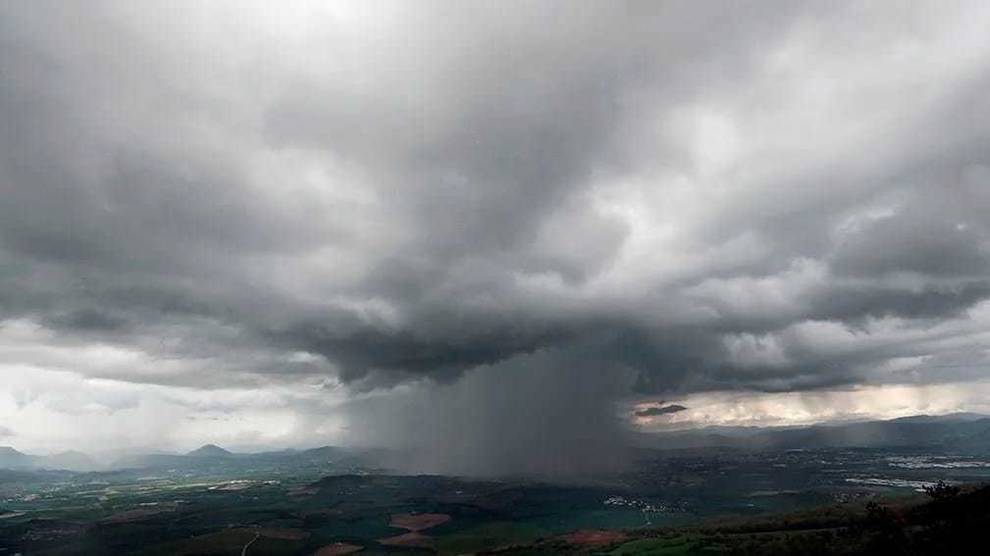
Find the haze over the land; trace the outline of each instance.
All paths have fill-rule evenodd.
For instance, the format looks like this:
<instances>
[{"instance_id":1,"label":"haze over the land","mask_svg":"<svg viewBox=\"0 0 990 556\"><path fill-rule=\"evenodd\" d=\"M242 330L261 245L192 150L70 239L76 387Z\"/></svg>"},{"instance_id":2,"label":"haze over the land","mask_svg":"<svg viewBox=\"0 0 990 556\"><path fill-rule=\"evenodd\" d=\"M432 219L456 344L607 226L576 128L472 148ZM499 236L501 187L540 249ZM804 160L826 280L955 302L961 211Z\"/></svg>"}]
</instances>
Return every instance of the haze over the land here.
<instances>
[{"instance_id":1,"label":"haze over the land","mask_svg":"<svg viewBox=\"0 0 990 556\"><path fill-rule=\"evenodd\" d=\"M629 430L712 424L782 424L990 409L990 4L983 2L222 2L0 2L0 444L38 451L105 448L282 447L333 443L416 448L411 469L460 472L577 471L616 463Z\"/></svg>"}]
</instances>

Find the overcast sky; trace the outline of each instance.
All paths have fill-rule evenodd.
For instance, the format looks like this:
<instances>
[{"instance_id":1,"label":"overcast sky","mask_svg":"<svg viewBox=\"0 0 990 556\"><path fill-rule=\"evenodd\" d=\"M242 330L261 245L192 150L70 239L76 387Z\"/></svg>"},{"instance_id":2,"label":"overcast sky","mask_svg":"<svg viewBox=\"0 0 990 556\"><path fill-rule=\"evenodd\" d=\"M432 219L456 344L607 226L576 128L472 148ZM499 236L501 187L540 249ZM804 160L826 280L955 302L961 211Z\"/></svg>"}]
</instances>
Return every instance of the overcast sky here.
<instances>
[{"instance_id":1,"label":"overcast sky","mask_svg":"<svg viewBox=\"0 0 990 556\"><path fill-rule=\"evenodd\" d=\"M208 441L243 448L334 443L427 446L422 469L522 469L576 449L602 451L620 430L699 424L775 424L990 409L990 137L990 2L967 2L176 2L0 2L0 443L38 451L98 447L186 449ZM687 409L644 411L675 404Z\"/></svg>"}]
</instances>

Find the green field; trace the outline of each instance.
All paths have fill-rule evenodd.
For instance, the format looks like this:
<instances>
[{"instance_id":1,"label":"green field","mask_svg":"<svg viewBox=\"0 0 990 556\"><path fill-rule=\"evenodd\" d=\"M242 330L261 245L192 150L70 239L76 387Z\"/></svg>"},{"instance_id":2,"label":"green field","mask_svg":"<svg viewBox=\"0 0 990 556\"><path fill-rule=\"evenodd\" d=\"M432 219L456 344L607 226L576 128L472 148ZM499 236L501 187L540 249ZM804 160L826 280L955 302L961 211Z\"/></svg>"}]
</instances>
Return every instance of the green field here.
<instances>
[{"instance_id":1,"label":"green field","mask_svg":"<svg viewBox=\"0 0 990 556\"><path fill-rule=\"evenodd\" d=\"M919 501L915 486L945 477L960 483L977 483L987 478L985 467L923 469L891 467L886 451L846 451L761 454L737 453L686 453L645 463L642 469L605 480L566 485L520 480L484 480L439 476L404 476L375 473L325 474L317 467L253 469L244 465L226 470L216 464L197 469L75 474L18 474L0 485L0 554L101 555L234 554L299 554L311 554L323 546L343 542L364 548L362 553L436 553L448 555L490 552L509 554L585 552L616 555L814 553L823 543L850 538L850 524L862 523L866 504L884 499L892 507ZM390 523L393 514L442 513L451 519L398 542L384 540L408 533ZM569 545L566 535L574 531L622 530L625 538L598 545Z\"/></svg>"}]
</instances>

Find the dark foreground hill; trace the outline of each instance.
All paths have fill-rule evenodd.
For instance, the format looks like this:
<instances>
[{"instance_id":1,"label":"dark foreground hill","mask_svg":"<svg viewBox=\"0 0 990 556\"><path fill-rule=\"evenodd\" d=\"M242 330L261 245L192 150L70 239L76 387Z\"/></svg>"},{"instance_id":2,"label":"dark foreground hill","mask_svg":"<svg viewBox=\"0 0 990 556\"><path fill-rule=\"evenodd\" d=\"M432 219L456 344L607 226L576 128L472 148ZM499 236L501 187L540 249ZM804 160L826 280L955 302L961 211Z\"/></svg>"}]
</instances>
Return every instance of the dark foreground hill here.
<instances>
[{"instance_id":1,"label":"dark foreground hill","mask_svg":"<svg viewBox=\"0 0 990 556\"><path fill-rule=\"evenodd\" d=\"M969 554L958 547L980 538L986 528L990 505L989 491L972 486L960 491L940 483L983 485L990 481L990 461L978 458L882 450L797 451L754 453L733 450L660 456L632 472L592 484L559 485L522 480L486 480L430 475L387 475L360 469L344 474L335 462L336 448L246 456L182 457L220 462L191 467L82 474L53 471L0 471L0 554L79 555L199 555L234 556L247 554L326 555L359 551L363 554L603 554L622 555L705 554Z\"/></svg>"},{"instance_id":2,"label":"dark foreground hill","mask_svg":"<svg viewBox=\"0 0 990 556\"><path fill-rule=\"evenodd\" d=\"M656 555L710 556L714 554L763 556L816 556L878 555L907 556L986 554L990 531L990 486L973 487L963 490L940 483L927 490L927 499L872 501L865 504L828 507L803 512L766 517L717 521L702 526L621 532L607 531L584 531L526 546L509 547L488 553L509 556L544 554L608 554L613 556Z\"/></svg>"}]
</instances>

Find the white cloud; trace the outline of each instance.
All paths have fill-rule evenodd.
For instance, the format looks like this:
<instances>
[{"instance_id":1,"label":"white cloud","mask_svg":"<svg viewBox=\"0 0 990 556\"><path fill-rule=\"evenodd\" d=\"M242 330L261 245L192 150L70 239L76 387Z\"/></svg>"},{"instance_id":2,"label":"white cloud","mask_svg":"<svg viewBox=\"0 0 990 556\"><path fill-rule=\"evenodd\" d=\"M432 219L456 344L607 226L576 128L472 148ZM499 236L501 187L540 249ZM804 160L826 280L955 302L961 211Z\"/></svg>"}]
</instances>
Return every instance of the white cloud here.
<instances>
[{"instance_id":1,"label":"white cloud","mask_svg":"<svg viewBox=\"0 0 990 556\"><path fill-rule=\"evenodd\" d=\"M630 417L636 425L645 430L670 430L708 426L794 426L840 421L888 419L922 414L940 415L958 412L972 412L990 414L990 383L981 381L927 385L878 385L839 389L804 392L767 393L747 392L716 392L690 395L676 401L689 409L657 417ZM630 415L636 410L654 403L650 401L641 401L631 406Z\"/></svg>"}]
</instances>

